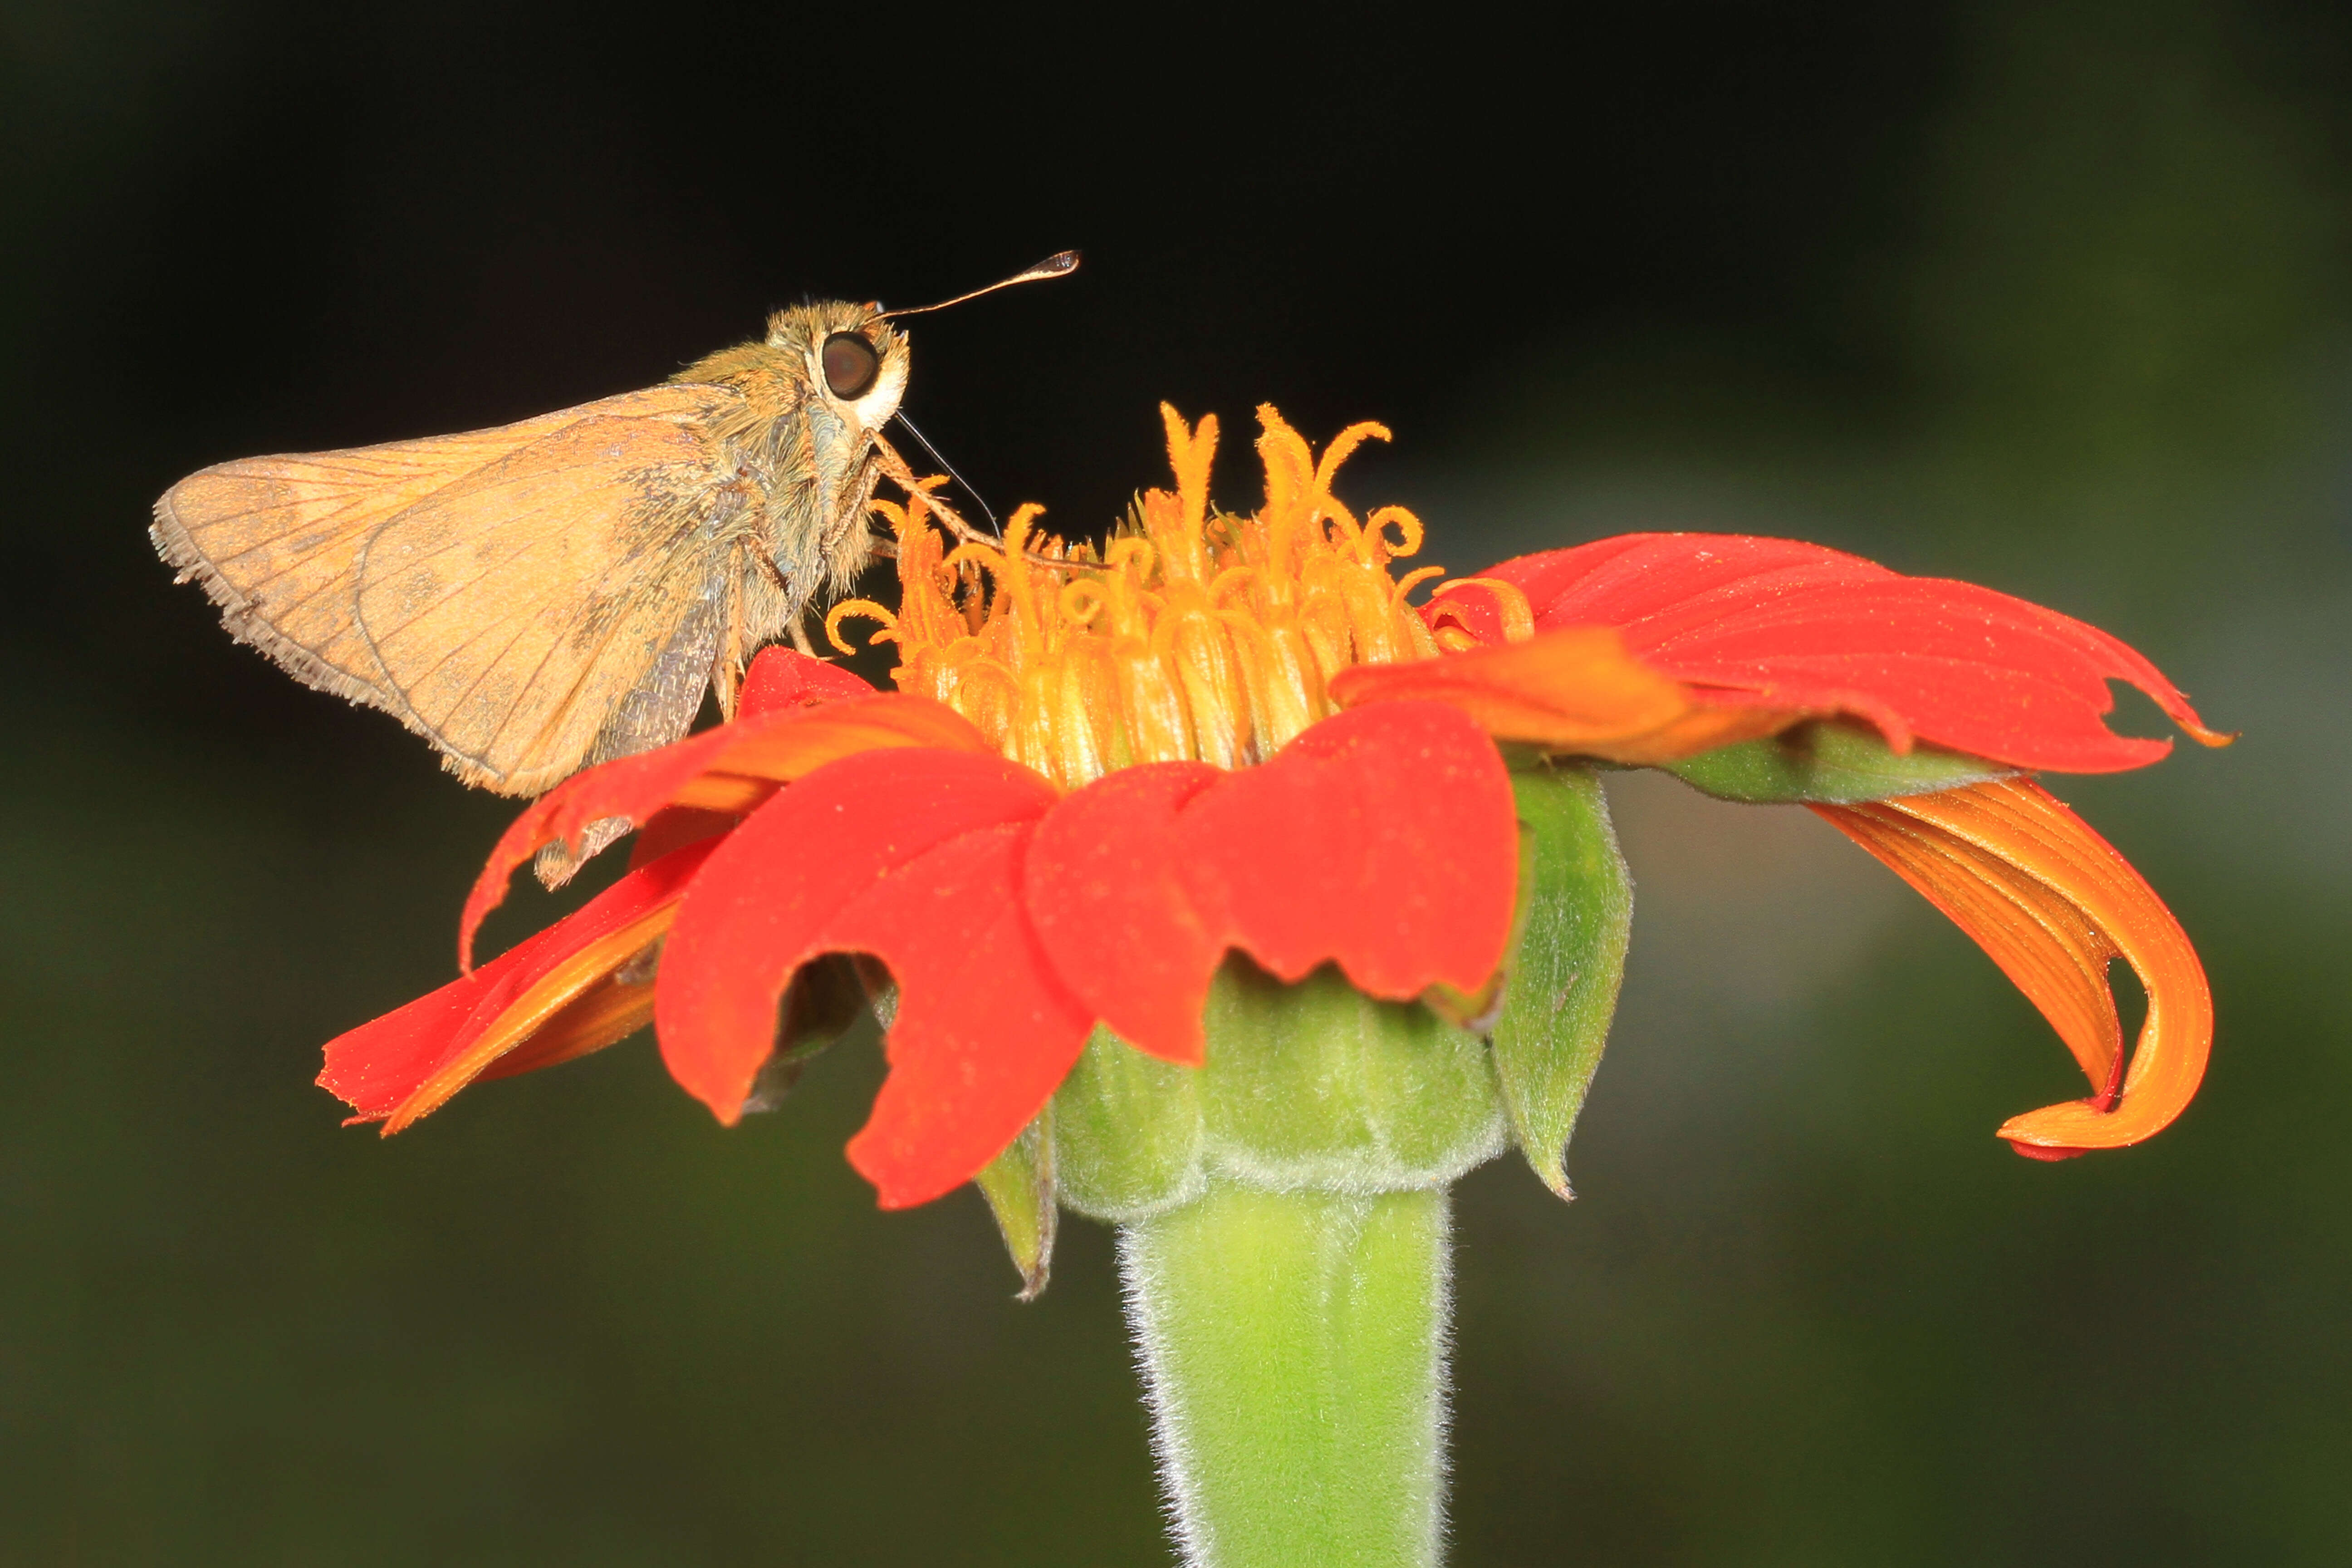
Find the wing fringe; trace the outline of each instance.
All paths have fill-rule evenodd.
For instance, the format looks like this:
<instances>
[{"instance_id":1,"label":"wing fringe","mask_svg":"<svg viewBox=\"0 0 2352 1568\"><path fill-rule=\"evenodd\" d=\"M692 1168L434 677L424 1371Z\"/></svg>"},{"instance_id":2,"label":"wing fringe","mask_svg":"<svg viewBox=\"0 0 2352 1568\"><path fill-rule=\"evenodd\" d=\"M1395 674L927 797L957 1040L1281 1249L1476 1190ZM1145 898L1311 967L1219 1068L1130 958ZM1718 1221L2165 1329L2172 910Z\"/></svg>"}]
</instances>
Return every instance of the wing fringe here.
<instances>
[{"instance_id":1,"label":"wing fringe","mask_svg":"<svg viewBox=\"0 0 2352 1568\"><path fill-rule=\"evenodd\" d=\"M431 740L433 736L395 693L326 662L309 647L279 632L194 542L179 518L173 500L182 487L176 485L155 502L149 537L159 556L175 572L174 583L198 584L219 611L225 626L235 639L258 649L306 686L335 695L356 705L372 706L398 717L409 728Z\"/></svg>"}]
</instances>

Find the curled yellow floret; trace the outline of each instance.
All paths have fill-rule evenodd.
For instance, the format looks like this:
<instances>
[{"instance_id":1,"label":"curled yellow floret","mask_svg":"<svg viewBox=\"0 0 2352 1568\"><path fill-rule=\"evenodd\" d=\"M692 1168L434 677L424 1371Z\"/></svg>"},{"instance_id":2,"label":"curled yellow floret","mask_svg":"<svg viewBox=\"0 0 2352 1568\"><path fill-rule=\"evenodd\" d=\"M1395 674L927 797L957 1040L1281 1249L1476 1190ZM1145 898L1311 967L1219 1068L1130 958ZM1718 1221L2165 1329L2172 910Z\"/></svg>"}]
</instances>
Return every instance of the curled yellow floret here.
<instances>
[{"instance_id":1,"label":"curled yellow floret","mask_svg":"<svg viewBox=\"0 0 2352 1568\"><path fill-rule=\"evenodd\" d=\"M1219 428L1213 415L1193 426L1162 405L1175 488L1148 490L1104 545L1073 544L1038 529L1039 507L1024 506L1008 522L1002 548L969 542L947 551L922 495L873 503L896 533L902 602L895 614L863 600L835 605L826 633L844 650L843 622L862 617L880 626L869 637L898 644L897 685L953 707L1008 754L1071 789L1117 768L1157 761L1198 760L1228 768L1255 763L1335 709L1327 684L1341 668L1433 658L1439 649L1405 593L1441 569L1422 568L1397 581L1391 563L1419 550L1423 528L1407 509L1387 505L1359 518L1331 490L1338 469L1362 441L1389 437L1378 424L1350 426L1318 456L1269 405L1259 408L1265 501L1250 517L1217 511L1208 493Z\"/></svg>"}]
</instances>

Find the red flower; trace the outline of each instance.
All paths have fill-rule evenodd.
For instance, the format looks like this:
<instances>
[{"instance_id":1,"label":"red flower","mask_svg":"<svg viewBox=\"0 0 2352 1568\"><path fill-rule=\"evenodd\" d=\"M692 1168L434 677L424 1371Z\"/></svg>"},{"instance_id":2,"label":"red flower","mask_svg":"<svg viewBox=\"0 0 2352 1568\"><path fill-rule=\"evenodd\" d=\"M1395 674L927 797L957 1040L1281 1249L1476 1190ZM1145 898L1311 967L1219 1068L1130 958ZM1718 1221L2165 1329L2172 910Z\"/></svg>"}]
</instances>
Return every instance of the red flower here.
<instances>
[{"instance_id":1,"label":"red flower","mask_svg":"<svg viewBox=\"0 0 2352 1568\"><path fill-rule=\"evenodd\" d=\"M1202 1059L1201 1007L1217 963L1234 947L1288 981L1334 961L1360 990L1402 1001L1439 986L1475 993L1499 964L1511 924L1517 850L1507 772L1482 733L1449 709L1416 702L1325 721L1265 765L1233 773L1182 761L1129 768L1066 795L1032 770L995 755L978 731L940 703L902 694L843 696L840 672L783 648L761 654L737 721L662 751L604 764L542 797L505 837L468 903L465 937L497 901L508 874L536 849L615 816L659 826L669 811L721 811L726 829L640 866L575 914L456 983L330 1043L322 1083L391 1131L411 1123L478 1075L499 1076L583 1055L654 1019L671 1073L726 1123L737 1120L773 1046L778 1005L794 972L826 952L869 952L887 964L901 994L889 1042L892 1073L850 1155L892 1207L928 1201L968 1179L1037 1114L1100 1020L1138 1047L1181 1063ZM666 932L658 985L625 975Z\"/></svg>"},{"instance_id":2,"label":"red flower","mask_svg":"<svg viewBox=\"0 0 2352 1568\"><path fill-rule=\"evenodd\" d=\"M396 1131L472 1080L570 1059L654 1021L672 1075L730 1123L775 1048L779 1009L796 973L829 952L878 958L898 986L888 1079L849 1153L891 1207L927 1201L975 1174L1042 1110L1097 1026L1170 1062L1201 1062L1202 1000L1229 951L1290 982L1329 962L1370 996L1427 1000L1462 1018L1487 1012L1513 937L1520 845L1502 742L1627 763L1668 763L1842 716L1873 725L1898 758L1920 742L1983 760L1962 789L1796 795L1908 879L1990 952L2055 1026L2091 1079L2092 1097L2011 1120L2000 1134L2047 1158L2138 1141L2175 1117L2195 1089L2210 1038L2210 1002L2193 951L2160 901L2102 839L2013 769L2139 766L2166 749L2106 729L2107 679L2137 684L2202 742L2221 742L2152 665L2103 632L1984 588L1898 574L1809 544L1717 535L1638 535L1510 561L1412 611L1388 563L1419 544L1420 523L1393 508L1360 521L1329 495L1338 461L1377 426L1349 431L1319 460L1266 409L1267 500L1254 519L1212 518L1205 495L1215 424L1168 423L1179 488L1146 496L1137 527L1099 553L1032 540L1033 510L1016 516L1002 552L967 545L943 559L919 502L896 510L903 598L897 612L855 601L834 613L876 617L900 648L899 693L878 694L834 667L778 648L761 656L730 721L671 747L592 769L532 805L501 840L465 910L462 945L534 853L561 869L628 826L641 828L630 872L578 912L437 992L331 1042L322 1084ZM2119 954L2137 967L2151 998L2127 1067L2105 965ZM1061 558L1058 577L1029 563L1034 549Z\"/></svg>"}]
</instances>

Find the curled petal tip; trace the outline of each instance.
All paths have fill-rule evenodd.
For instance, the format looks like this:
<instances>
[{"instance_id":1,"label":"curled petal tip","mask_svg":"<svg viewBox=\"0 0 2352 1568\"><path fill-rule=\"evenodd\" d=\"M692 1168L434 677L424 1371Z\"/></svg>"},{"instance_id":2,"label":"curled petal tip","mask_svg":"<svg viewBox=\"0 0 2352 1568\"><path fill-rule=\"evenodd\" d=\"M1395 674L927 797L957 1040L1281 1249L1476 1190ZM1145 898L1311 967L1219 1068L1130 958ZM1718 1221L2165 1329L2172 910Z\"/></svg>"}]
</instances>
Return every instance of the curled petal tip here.
<instances>
[{"instance_id":1,"label":"curled petal tip","mask_svg":"<svg viewBox=\"0 0 2352 1568\"><path fill-rule=\"evenodd\" d=\"M2042 1145L2013 1138L2009 1140L2013 1152L2027 1159L2046 1163L2057 1163L2079 1157L2091 1152L2088 1148L2074 1146Z\"/></svg>"},{"instance_id":2,"label":"curled petal tip","mask_svg":"<svg viewBox=\"0 0 2352 1568\"><path fill-rule=\"evenodd\" d=\"M2180 726L2189 737L2202 746L2213 749L2224 748L2232 744L2242 737L2242 731L2222 731L2210 729L2193 721L2183 721Z\"/></svg>"}]
</instances>

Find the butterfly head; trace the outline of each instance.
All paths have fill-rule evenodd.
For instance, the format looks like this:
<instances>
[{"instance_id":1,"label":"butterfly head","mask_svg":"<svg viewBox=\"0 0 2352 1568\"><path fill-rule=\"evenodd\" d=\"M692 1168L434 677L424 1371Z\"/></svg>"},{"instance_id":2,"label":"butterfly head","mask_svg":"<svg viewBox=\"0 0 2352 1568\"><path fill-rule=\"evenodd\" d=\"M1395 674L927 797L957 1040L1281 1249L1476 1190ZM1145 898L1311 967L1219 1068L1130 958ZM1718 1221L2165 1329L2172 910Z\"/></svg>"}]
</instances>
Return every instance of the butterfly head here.
<instances>
[{"instance_id":1,"label":"butterfly head","mask_svg":"<svg viewBox=\"0 0 2352 1568\"><path fill-rule=\"evenodd\" d=\"M854 428L877 430L898 412L909 373L907 333L882 318L878 304L814 301L779 311L770 320L767 344L786 353L804 366L812 395L829 404Z\"/></svg>"}]
</instances>

